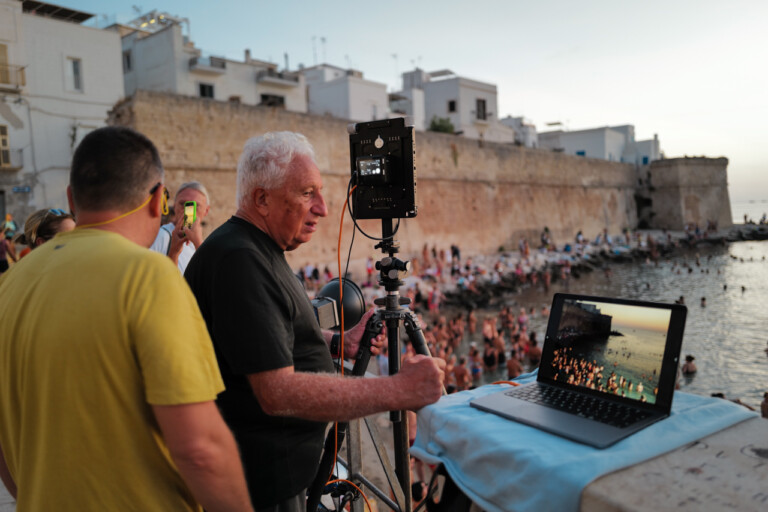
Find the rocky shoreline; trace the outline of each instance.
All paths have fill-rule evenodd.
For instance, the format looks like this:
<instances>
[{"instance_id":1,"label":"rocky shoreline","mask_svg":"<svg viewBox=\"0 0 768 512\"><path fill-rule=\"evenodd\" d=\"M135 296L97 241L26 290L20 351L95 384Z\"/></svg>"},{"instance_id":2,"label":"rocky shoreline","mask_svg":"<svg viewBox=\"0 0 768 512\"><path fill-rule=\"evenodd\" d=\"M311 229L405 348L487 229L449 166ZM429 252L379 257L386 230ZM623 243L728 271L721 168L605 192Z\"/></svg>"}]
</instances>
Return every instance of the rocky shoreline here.
<instances>
[{"instance_id":1,"label":"rocky shoreline","mask_svg":"<svg viewBox=\"0 0 768 512\"><path fill-rule=\"evenodd\" d=\"M539 252L531 255L527 263L518 252L502 252L493 258L512 264L512 268L500 274L498 280L485 279L483 271L475 271L478 277L471 292L452 283L441 286L444 295L442 305L447 309L483 309L499 307L504 298L537 283L548 282L547 288L565 279L578 278L583 274L599 271L610 272L611 265L663 260L678 255L694 254L705 247L724 246L734 242L768 240L768 225L741 224L722 231L700 236L690 235L683 232L639 231L635 232L630 244L618 243L597 246L589 244L565 251ZM516 272L513 267L520 263L525 270ZM490 257L480 257L481 265Z\"/></svg>"}]
</instances>

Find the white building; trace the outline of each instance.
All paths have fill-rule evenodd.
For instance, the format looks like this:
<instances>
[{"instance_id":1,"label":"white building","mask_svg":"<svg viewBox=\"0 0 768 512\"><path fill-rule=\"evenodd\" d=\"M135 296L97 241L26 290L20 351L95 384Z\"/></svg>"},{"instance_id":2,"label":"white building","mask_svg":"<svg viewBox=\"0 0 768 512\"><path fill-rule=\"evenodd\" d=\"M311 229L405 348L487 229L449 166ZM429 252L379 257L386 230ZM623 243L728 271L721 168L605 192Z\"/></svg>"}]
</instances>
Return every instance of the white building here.
<instances>
[{"instance_id":1,"label":"white building","mask_svg":"<svg viewBox=\"0 0 768 512\"><path fill-rule=\"evenodd\" d=\"M426 120L424 91L417 88L410 89L390 94L389 99L390 108L393 116L396 115L407 116L416 131L425 131L428 127Z\"/></svg>"},{"instance_id":2,"label":"white building","mask_svg":"<svg viewBox=\"0 0 768 512\"><path fill-rule=\"evenodd\" d=\"M250 51L245 49L244 60L240 61L206 55L192 43L184 32L184 25L188 20L153 11L125 24L115 24L108 28L122 35L122 56L125 90L127 95L131 95L138 89L159 91L251 105L281 107L293 112L306 112L307 108L304 79L299 73L279 72L277 64L251 58Z\"/></svg>"},{"instance_id":3,"label":"white building","mask_svg":"<svg viewBox=\"0 0 768 512\"><path fill-rule=\"evenodd\" d=\"M516 117L508 116L501 119L500 123L515 130L515 143L526 147L533 148L538 147L538 133L535 125L527 120L523 117Z\"/></svg>"},{"instance_id":4,"label":"white building","mask_svg":"<svg viewBox=\"0 0 768 512\"><path fill-rule=\"evenodd\" d=\"M561 130L538 133L539 147L563 152L567 154L627 163L638 165L646 165L653 161L661 158L660 144L657 135L652 139L640 141L635 140L634 125L623 125L619 126L570 131Z\"/></svg>"},{"instance_id":5,"label":"white building","mask_svg":"<svg viewBox=\"0 0 768 512\"><path fill-rule=\"evenodd\" d=\"M120 61L120 39L118 34L81 25L91 14L46 3L11 0L0 0L0 214L12 213L20 227L28 214L39 208L68 208L66 189L73 150L87 133L105 124L107 113L124 94Z\"/></svg>"},{"instance_id":6,"label":"white building","mask_svg":"<svg viewBox=\"0 0 768 512\"><path fill-rule=\"evenodd\" d=\"M452 124L455 132L469 138L495 142L510 143L515 141L514 130L501 124L498 119L497 96L497 89L495 85L458 76L450 70L442 70L428 73L417 68L412 71L403 74L403 93L397 93L406 97L412 89L422 90L424 94L424 113L425 123L427 128L434 118L448 118ZM407 113L416 117L417 113Z\"/></svg>"},{"instance_id":7,"label":"white building","mask_svg":"<svg viewBox=\"0 0 768 512\"><path fill-rule=\"evenodd\" d=\"M328 115L359 122L363 122L389 118L390 114L388 96L385 84L364 79L362 72L355 70L342 68L326 64L322 64L306 68L300 71L306 81L308 101L308 111L313 114L320 115Z\"/></svg>"}]
</instances>

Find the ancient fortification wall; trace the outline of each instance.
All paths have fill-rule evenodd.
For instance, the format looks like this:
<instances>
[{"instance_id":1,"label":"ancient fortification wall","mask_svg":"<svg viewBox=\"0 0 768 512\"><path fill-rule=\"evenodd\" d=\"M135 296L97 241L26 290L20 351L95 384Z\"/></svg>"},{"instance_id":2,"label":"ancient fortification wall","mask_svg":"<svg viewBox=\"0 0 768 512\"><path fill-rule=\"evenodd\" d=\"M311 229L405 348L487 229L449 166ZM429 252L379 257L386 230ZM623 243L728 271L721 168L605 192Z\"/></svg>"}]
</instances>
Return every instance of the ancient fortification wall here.
<instances>
[{"instance_id":1,"label":"ancient fortification wall","mask_svg":"<svg viewBox=\"0 0 768 512\"><path fill-rule=\"evenodd\" d=\"M697 157L667 159L652 162L650 168L651 197L653 214L653 227L679 230L685 223L696 223L702 228L707 227L707 221L716 221L719 228L731 227L732 223L730 203L727 188L727 158L712 158Z\"/></svg>"},{"instance_id":2,"label":"ancient fortification wall","mask_svg":"<svg viewBox=\"0 0 768 512\"><path fill-rule=\"evenodd\" d=\"M455 242L467 254L494 252L501 246L515 247L520 236L528 236L536 248L541 229L548 225L556 243L571 241L577 230L582 229L586 237L593 237L606 226L612 234L636 225L635 184L637 180L634 168L628 165L512 146L487 143L481 148L477 141L450 135L427 132L416 134L416 156L418 217L403 222L397 237L404 256L418 253L425 243L442 249ZM226 220L235 209L235 163L247 138L269 131L290 130L304 133L315 146L317 163L324 178L329 217L320 227L313 240L290 255L291 264L297 265L309 262L325 264L335 261L340 216L349 177L348 137L345 120L292 113L276 109L238 105L160 93L141 92L115 107L109 122L133 127L150 137L158 146L166 169L166 180L172 193L181 182L195 179L204 183L212 194L212 206L207 227L208 232ZM374 242L357 235L352 256L357 265L369 255L380 257L373 248ZM380 237L381 227L379 221L365 221L360 224L370 234ZM351 222L347 218L344 223L342 253L346 254L351 232Z\"/></svg>"}]
</instances>

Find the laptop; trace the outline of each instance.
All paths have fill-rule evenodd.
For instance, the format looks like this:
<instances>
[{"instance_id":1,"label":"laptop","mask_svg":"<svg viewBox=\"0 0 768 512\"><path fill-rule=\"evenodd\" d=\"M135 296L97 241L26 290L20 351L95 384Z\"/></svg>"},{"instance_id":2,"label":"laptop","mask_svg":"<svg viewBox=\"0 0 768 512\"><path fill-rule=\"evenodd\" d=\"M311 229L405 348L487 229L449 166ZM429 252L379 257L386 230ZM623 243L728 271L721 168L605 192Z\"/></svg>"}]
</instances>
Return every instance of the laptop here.
<instances>
[{"instance_id":1,"label":"laptop","mask_svg":"<svg viewBox=\"0 0 768 512\"><path fill-rule=\"evenodd\" d=\"M684 305L659 303L569 294L555 294L553 301L536 381L472 400L470 406L597 448L605 448L666 417L670 414L687 311Z\"/></svg>"}]
</instances>

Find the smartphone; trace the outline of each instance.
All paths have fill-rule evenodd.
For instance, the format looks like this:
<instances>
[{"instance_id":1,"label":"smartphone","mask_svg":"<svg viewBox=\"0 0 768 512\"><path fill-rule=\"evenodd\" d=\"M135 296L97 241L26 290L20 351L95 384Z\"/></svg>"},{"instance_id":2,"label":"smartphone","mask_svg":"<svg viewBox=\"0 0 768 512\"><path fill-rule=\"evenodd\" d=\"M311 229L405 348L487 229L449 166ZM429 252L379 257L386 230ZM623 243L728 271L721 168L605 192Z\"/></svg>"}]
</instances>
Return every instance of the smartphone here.
<instances>
[{"instance_id":1,"label":"smartphone","mask_svg":"<svg viewBox=\"0 0 768 512\"><path fill-rule=\"evenodd\" d=\"M196 220L196 216L197 206L196 201L186 201L184 204L184 213L183 228L187 229L191 228L193 224Z\"/></svg>"}]
</instances>

